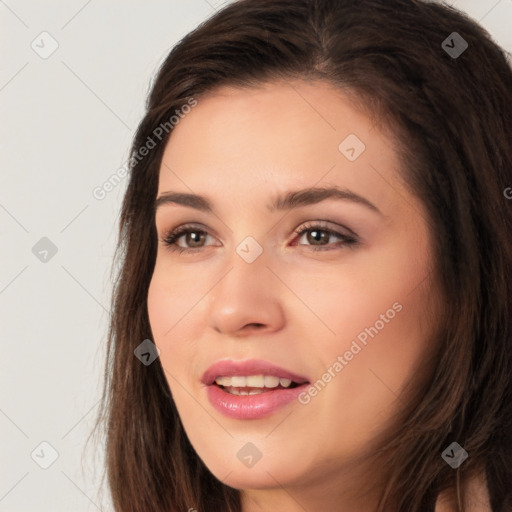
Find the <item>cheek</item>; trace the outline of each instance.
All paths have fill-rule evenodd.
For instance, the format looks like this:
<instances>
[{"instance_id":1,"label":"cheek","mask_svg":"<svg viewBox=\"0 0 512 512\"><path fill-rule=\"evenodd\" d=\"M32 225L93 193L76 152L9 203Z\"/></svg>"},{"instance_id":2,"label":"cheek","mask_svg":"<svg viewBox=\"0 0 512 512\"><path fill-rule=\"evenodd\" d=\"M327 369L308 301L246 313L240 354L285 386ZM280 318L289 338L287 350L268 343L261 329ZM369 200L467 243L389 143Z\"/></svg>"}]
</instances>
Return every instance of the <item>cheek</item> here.
<instances>
[{"instance_id":1,"label":"cheek","mask_svg":"<svg viewBox=\"0 0 512 512\"><path fill-rule=\"evenodd\" d=\"M205 318L207 301L202 299L210 287L206 283L198 287L189 286L187 280L175 277L178 273L170 273L157 265L148 292L148 314L155 343L160 351L160 361L182 424L189 439L197 453L203 455L212 453L212 438L215 438L216 456L209 458L210 469L217 475L223 475L228 455L233 453L232 438L210 416L195 398L200 391L201 385L190 376L199 375L196 367L200 350L201 322ZM235 467L238 461L234 455L229 459L229 464ZM192 282L194 276L188 275Z\"/></svg>"},{"instance_id":2,"label":"cheek","mask_svg":"<svg viewBox=\"0 0 512 512\"><path fill-rule=\"evenodd\" d=\"M317 347L322 347L322 355L317 357L319 372L315 377L327 383L323 388L320 382L318 397L312 398L310 405L312 414L326 419L323 425L337 425L341 431L349 433L351 446L364 446L369 431L378 432L391 417L394 410L400 406L399 395L408 381L416 376L416 369L433 344L431 338L432 327L426 318L426 305L431 299L429 272L427 247L420 244L410 251L412 244L408 243L377 251L366 257L358 256L357 264L351 265L350 270L332 274L330 281L324 277L317 289L310 288L309 303L317 306L316 312L335 334L331 333L317 321L308 331L322 333ZM302 293L306 293L309 279L303 282ZM330 436L328 429L321 435ZM341 356L343 361L335 366Z\"/></svg>"},{"instance_id":3,"label":"cheek","mask_svg":"<svg viewBox=\"0 0 512 512\"><path fill-rule=\"evenodd\" d=\"M319 363L325 368L333 364L337 357L349 349L355 339L362 349L352 361L365 362L368 367L390 367L387 372L401 376L407 373L423 351L428 348L429 334L433 325L429 325L426 311L431 299L429 287L433 280L429 276L430 251L427 236L413 237L409 236L395 237L394 242L346 253L343 264L321 267L298 273L291 267L284 279L314 314L295 315L303 324L301 332L309 333L304 338L319 348L323 355L318 357Z\"/></svg>"},{"instance_id":4,"label":"cheek","mask_svg":"<svg viewBox=\"0 0 512 512\"><path fill-rule=\"evenodd\" d=\"M417 254L424 261L418 261L409 249L411 244L403 242L401 246L386 246L347 254L341 265L322 265L298 270L292 266L279 269L283 279L294 292L294 296L285 294L282 299L295 322L303 323L301 331L308 334L303 338L318 347L324 346L328 355L337 354L349 349L352 340L359 336L362 342L371 338L366 329L378 332L378 338L384 338L384 332L390 332L389 341L397 344L408 337L417 340L423 337L420 327L425 316L426 304L429 299L426 288L428 274L426 254L416 248ZM398 329L409 334L398 338ZM393 329L396 335L390 336Z\"/></svg>"},{"instance_id":5,"label":"cheek","mask_svg":"<svg viewBox=\"0 0 512 512\"><path fill-rule=\"evenodd\" d=\"M154 338L154 343L162 349L159 345L170 327L172 326L169 311L173 311L170 302L170 297L166 292L166 286L159 274L156 267L148 290L147 303L148 315L152 333Z\"/></svg>"},{"instance_id":6,"label":"cheek","mask_svg":"<svg viewBox=\"0 0 512 512\"><path fill-rule=\"evenodd\" d=\"M148 307L148 315L154 342L160 350L160 361L166 371L169 384L172 385L172 379L169 379L169 374L176 375L182 374L184 369L183 365L190 364L199 336L197 331L198 327L197 317L201 310L201 306L198 302L200 298L205 292L206 287L191 287L184 279L177 279L157 265L154 272L148 291L147 303Z\"/></svg>"}]
</instances>

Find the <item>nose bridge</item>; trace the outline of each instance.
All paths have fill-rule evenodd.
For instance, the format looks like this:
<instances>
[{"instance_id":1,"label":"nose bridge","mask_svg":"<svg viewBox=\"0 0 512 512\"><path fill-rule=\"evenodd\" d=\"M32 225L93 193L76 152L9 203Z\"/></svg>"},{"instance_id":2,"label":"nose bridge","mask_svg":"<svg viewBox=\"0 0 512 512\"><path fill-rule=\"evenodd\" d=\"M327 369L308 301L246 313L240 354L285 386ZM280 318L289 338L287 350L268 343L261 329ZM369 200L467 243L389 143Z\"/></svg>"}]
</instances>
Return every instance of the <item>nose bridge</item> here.
<instances>
[{"instance_id":1,"label":"nose bridge","mask_svg":"<svg viewBox=\"0 0 512 512\"><path fill-rule=\"evenodd\" d=\"M210 314L212 325L217 331L234 332L249 324L260 324L275 329L283 320L283 313L280 301L278 288L274 282L275 278L267 267L268 261L268 256L261 245L252 237L246 237L238 244L227 262L228 269L224 276L213 289L210 295Z\"/></svg>"},{"instance_id":2,"label":"nose bridge","mask_svg":"<svg viewBox=\"0 0 512 512\"><path fill-rule=\"evenodd\" d=\"M267 267L268 259L266 252L263 251L263 247L252 237L247 237L236 246L227 264L229 270L225 276L219 283L217 287L217 297L224 296L223 300L229 299L236 300L239 304L248 303L266 295L268 292L269 285L268 281L272 276Z\"/></svg>"}]
</instances>

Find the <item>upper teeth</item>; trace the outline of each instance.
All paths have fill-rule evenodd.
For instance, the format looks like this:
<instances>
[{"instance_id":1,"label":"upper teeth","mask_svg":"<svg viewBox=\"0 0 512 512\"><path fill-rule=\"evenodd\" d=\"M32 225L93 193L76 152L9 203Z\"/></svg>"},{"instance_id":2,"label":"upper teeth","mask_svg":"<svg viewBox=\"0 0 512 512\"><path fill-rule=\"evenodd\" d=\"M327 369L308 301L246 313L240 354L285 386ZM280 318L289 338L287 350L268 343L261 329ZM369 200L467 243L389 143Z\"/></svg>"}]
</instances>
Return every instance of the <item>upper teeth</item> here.
<instances>
[{"instance_id":1,"label":"upper teeth","mask_svg":"<svg viewBox=\"0 0 512 512\"><path fill-rule=\"evenodd\" d=\"M219 385L226 387L256 387L261 388L265 387L270 388L274 388L280 385L283 387L289 387L292 382L290 379L284 378L280 378L276 376L252 375L250 376L222 376L215 379L215 382Z\"/></svg>"}]
</instances>

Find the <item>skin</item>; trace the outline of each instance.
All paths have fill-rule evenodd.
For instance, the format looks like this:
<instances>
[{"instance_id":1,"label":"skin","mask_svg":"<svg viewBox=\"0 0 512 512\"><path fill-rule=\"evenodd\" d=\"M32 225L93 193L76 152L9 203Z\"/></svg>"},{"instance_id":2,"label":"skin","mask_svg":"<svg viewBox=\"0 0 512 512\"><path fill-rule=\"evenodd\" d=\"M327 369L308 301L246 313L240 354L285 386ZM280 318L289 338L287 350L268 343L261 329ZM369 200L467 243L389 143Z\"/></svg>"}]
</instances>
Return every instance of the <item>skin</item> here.
<instances>
[{"instance_id":1,"label":"skin","mask_svg":"<svg viewBox=\"0 0 512 512\"><path fill-rule=\"evenodd\" d=\"M225 484L243 490L243 512L317 510L376 511L378 491L362 491L369 482L378 481L380 465L359 459L373 450L373 443L401 405L398 397L425 356L433 350L434 305L439 294L434 280L431 237L422 203L407 190L399 176L400 164L388 131L377 127L338 90L322 82L277 82L250 89L223 87L203 99L175 128L164 151L157 195L170 191L204 195L212 202L215 213L205 213L185 205L167 204L157 209L155 221L159 242L154 272L148 293L148 311L153 336L179 414L192 446L213 474ZM208 400L200 377L213 362L223 359L265 359L316 382L347 351L358 334L374 324L397 302L403 307L306 406L295 401L266 418L247 420L229 418L216 411ZM305 187L334 185L352 190L374 204L381 213L349 200L332 199L286 211L267 212L266 203L280 193ZM173 253L162 241L169 231L188 223L208 234L191 253ZM314 251L315 241L307 232L299 237L293 230L319 220L340 233L356 232L360 245L342 246L338 237L324 235L328 250ZM355 134L367 146L355 161L349 161L337 148L349 134ZM248 235L257 240L264 252L253 262L247 264L235 250ZM255 444L263 457L249 469L237 459L237 451L248 442ZM181 236L181 247L196 247L191 239Z\"/></svg>"}]
</instances>

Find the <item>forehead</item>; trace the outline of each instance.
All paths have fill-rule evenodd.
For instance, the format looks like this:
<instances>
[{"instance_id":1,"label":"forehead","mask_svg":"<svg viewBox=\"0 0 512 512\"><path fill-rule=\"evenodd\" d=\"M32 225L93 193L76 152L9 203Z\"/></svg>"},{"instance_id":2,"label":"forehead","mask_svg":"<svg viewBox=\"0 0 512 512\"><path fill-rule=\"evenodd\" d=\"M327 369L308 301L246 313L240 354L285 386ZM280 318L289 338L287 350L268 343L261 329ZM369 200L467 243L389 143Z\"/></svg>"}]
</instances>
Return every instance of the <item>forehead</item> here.
<instances>
[{"instance_id":1,"label":"forehead","mask_svg":"<svg viewBox=\"0 0 512 512\"><path fill-rule=\"evenodd\" d=\"M197 105L174 127L163 156L158 190L187 188L206 194L208 185L213 187L222 185L238 192L256 193L261 187L283 188L333 184L355 189L384 203L393 199L393 186L399 187L398 176L399 162L390 136L382 131L339 90L323 82L281 81L250 88L221 87L204 97L199 98ZM347 146L353 146L357 152L355 160L347 158Z\"/></svg>"},{"instance_id":2,"label":"forehead","mask_svg":"<svg viewBox=\"0 0 512 512\"><path fill-rule=\"evenodd\" d=\"M211 157L225 149L243 148L244 154L261 152L262 144L266 152L272 151L273 159L276 152L284 156L292 152L329 146L337 152L339 143L351 132L364 141L374 134L375 128L369 118L355 108L355 104L339 90L324 82L280 81L263 84L257 87L237 88L225 85L198 99L198 105L187 114L174 129L169 142L169 150L177 149L186 139L187 147L194 147L195 153L186 155L188 159L201 158L206 151Z\"/></svg>"}]
</instances>

